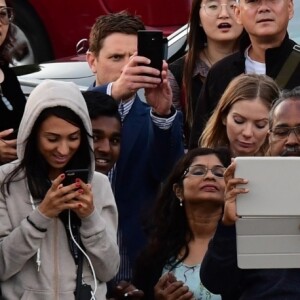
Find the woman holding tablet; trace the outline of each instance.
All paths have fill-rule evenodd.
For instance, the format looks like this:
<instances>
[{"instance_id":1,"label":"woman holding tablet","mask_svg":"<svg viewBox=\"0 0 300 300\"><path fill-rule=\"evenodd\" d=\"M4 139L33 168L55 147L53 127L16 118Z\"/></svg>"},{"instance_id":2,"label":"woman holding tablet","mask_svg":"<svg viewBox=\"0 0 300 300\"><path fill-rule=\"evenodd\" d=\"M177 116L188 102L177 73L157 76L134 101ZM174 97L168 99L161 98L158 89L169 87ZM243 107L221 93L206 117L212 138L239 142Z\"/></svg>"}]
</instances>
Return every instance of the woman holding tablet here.
<instances>
[{"instance_id":1,"label":"woman holding tablet","mask_svg":"<svg viewBox=\"0 0 300 300\"><path fill-rule=\"evenodd\" d=\"M149 227L150 238L147 246L138 261L136 271L133 282L138 289L143 290L145 299L174 299L221 300L220 295L216 295L207 290L200 280L199 273L203 257L207 249L208 243L213 236L218 223L222 215L224 200L224 172L231 160L229 151L225 148L221 149L197 148L190 151L181 158L166 181L158 198L153 213L149 219L151 223Z\"/></svg>"}]
</instances>

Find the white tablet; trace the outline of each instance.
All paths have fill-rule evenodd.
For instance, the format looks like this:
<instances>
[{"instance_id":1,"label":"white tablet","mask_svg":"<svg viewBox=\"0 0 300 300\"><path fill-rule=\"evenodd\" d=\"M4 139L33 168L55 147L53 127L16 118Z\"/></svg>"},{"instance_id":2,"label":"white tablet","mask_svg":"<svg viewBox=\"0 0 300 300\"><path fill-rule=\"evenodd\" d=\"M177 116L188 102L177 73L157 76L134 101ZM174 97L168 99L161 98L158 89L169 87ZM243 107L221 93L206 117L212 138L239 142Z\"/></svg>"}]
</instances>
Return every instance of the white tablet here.
<instances>
[{"instance_id":1,"label":"white tablet","mask_svg":"<svg viewBox=\"0 0 300 300\"><path fill-rule=\"evenodd\" d=\"M236 223L237 237L237 258L239 267L245 269L278 268L300 268L300 157L236 157L236 167L235 177L247 178L250 182L245 185L250 191L246 194L238 195L237 200L237 213L240 217Z\"/></svg>"},{"instance_id":2,"label":"white tablet","mask_svg":"<svg viewBox=\"0 0 300 300\"><path fill-rule=\"evenodd\" d=\"M241 216L287 216L300 215L300 157L236 157L236 166L235 177L239 177L248 179L249 183L243 186L248 188L250 192L238 196L237 201L237 214Z\"/></svg>"}]
</instances>

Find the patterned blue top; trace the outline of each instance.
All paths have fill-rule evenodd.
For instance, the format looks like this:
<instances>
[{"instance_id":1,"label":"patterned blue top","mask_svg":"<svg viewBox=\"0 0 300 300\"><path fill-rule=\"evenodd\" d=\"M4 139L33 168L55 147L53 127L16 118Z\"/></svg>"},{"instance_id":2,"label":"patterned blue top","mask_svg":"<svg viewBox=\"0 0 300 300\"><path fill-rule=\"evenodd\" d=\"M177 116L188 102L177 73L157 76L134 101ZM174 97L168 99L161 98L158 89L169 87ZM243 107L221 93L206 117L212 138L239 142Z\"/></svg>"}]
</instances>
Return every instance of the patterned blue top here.
<instances>
[{"instance_id":1,"label":"patterned blue top","mask_svg":"<svg viewBox=\"0 0 300 300\"><path fill-rule=\"evenodd\" d=\"M183 263L180 263L175 269L171 271L177 279L178 280L182 281L187 286L188 286L190 291L194 293L194 296L196 300L220 300L222 299L220 295L216 295L207 290L203 285L200 280L200 274L199 276L201 264L197 264L193 266L189 266ZM163 269L162 275L163 274L167 272L170 272L171 267L170 265L166 265Z\"/></svg>"}]
</instances>

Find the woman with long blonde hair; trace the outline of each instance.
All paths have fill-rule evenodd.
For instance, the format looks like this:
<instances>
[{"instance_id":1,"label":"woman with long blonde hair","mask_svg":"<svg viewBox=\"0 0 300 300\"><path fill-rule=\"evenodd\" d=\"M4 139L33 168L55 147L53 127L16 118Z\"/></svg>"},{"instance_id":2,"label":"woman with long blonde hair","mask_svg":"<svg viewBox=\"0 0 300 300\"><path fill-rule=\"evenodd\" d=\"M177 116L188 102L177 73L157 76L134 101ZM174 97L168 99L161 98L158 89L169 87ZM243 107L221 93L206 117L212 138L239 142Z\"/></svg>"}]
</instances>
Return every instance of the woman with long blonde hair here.
<instances>
[{"instance_id":1,"label":"woman with long blonde hair","mask_svg":"<svg viewBox=\"0 0 300 300\"><path fill-rule=\"evenodd\" d=\"M273 79L265 75L249 74L242 74L231 81L221 98L214 112L208 121L199 141L199 146L212 148L216 147L225 146L229 147L233 156L244 156L261 155L265 154L268 146L268 142L266 138L269 127L268 124L268 116L273 101L278 98L280 92L279 88Z\"/></svg>"}]
</instances>

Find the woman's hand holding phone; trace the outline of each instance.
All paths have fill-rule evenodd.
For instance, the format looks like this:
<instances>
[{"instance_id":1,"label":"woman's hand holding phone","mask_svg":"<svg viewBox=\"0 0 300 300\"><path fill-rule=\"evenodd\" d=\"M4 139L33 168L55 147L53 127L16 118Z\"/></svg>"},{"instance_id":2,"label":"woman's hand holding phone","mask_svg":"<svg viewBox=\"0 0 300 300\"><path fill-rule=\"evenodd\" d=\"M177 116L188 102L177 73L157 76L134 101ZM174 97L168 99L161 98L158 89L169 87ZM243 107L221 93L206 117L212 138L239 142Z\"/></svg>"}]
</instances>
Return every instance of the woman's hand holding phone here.
<instances>
[{"instance_id":1,"label":"woman's hand holding phone","mask_svg":"<svg viewBox=\"0 0 300 300\"><path fill-rule=\"evenodd\" d=\"M94 209L93 201L93 197L90 185L85 183L79 178L73 183L66 186L62 185L66 175L61 173L53 182L46 195L42 202L38 206L41 213L50 218L53 218L59 215L63 210L70 209L74 211L80 218L86 217L92 213Z\"/></svg>"}]
</instances>

